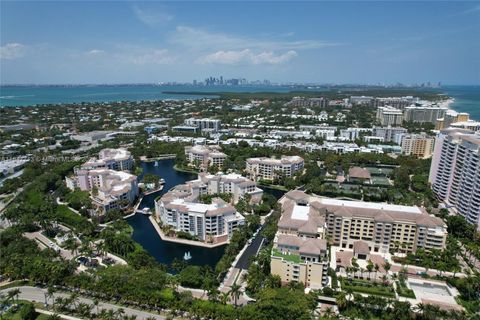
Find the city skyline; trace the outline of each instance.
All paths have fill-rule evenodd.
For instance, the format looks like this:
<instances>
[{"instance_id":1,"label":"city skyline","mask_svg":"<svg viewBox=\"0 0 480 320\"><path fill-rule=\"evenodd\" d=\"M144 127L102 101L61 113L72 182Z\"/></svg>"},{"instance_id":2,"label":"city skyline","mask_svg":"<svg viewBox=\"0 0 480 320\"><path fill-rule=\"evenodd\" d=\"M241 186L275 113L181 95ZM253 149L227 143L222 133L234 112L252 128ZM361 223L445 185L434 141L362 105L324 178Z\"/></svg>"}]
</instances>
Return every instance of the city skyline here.
<instances>
[{"instance_id":1,"label":"city skyline","mask_svg":"<svg viewBox=\"0 0 480 320\"><path fill-rule=\"evenodd\" d=\"M26 83L46 84L57 83L131 83L190 82L194 79L203 80L210 75L222 75L226 78L267 79L273 82L312 83L352 83L375 84L441 82L447 84L480 84L480 44L476 41L480 27L480 6L471 2L445 3L432 2L414 3L357 3L305 2L300 6L296 3L276 3L266 2L244 4L233 2L226 4L214 2L154 2L89 3L11 2L2 1L0 54L2 67L1 84Z\"/></svg>"}]
</instances>

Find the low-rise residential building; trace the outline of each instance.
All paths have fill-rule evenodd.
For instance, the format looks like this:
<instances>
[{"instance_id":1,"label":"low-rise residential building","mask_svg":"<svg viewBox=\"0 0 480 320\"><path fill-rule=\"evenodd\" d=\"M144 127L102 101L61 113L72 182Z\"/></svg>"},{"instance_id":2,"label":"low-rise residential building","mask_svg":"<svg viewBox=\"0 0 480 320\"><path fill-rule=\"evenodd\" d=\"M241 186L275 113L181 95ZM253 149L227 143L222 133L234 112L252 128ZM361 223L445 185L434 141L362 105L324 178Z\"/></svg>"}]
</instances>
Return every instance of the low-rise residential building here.
<instances>
[{"instance_id":1,"label":"low-rise residential building","mask_svg":"<svg viewBox=\"0 0 480 320\"><path fill-rule=\"evenodd\" d=\"M74 177L66 177L66 186L72 190L77 188L83 191L90 191L92 202L97 208L102 213L125 206L132 205L139 193L138 185L136 176L122 171L116 171L111 169L99 168L101 169L84 170L82 169L76 170Z\"/></svg>"},{"instance_id":2,"label":"low-rise residential building","mask_svg":"<svg viewBox=\"0 0 480 320\"><path fill-rule=\"evenodd\" d=\"M378 107L376 115L376 120L383 126L399 126L402 124L403 120L403 112L400 110L392 107L386 106L384 107Z\"/></svg>"},{"instance_id":3,"label":"low-rise residential building","mask_svg":"<svg viewBox=\"0 0 480 320\"><path fill-rule=\"evenodd\" d=\"M256 158L250 158L246 160L246 172L255 180L263 179L266 180L274 180L278 175L282 174L286 177L290 177L294 175L296 171L303 169L304 165L304 159L298 156L282 156L281 159L277 159L264 157Z\"/></svg>"},{"instance_id":4,"label":"low-rise residential building","mask_svg":"<svg viewBox=\"0 0 480 320\"><path fill-rule=\"evenodd\" d=\"M401 142L401 135L405 134L409 131L405 128L399 127L386 126L388 127L373 127L373 135L378 137L382 137L383 138L385 142L394 142L398 144L402 143Z\"/></svg>"},{"instance_id":5,"label":"low-rise residential building","mask_svg":"<svg viewBox=\"0 0 480 320\"><path fill-rule=\"evenodd\" d=\"M466 122L470 121L469 114L467 113L461 113L457 112L454 110L447 110L443 118L441 118L437 119L435 129L440 130L449 128L451 124L459 122Z\"/></svg>"},{"instance_id":6,"label":"low-rise residential building","mask_svg":"<svg viewBox=\"0 0 480 320\"><path fill-rule=\"evenodd\" d=\"M470 120L468 121L458 122L452 123L451 122L450 127L455 128L472 130L473 131L480 131L480 122L478 121Z\"/></svg>"},{"instance_id":7,"label":"low-rise residential building","mask_svg":"<svg viewBox=\"0 0 480 320\"><path fill-rule=\"evenodd\" d=\"M211 129L215 132L219 131L221 128L221 120L216 119L204 118L189 118L184 121L184 124L191 127L195 127L202 131L206 129Z\"/></svg>"},{"instance_id":8,"label":"low-rise residential building","mask_svg":"<svg viewBox=\"0 0 480 320\"><path fill-rule=\"evenodd\" d=\"M223 163L227 157L227 155L220 151L220 148L213 146L205 146L198 145L192 146L185 147L185 152L187 159L191 165L198 166L205 168L209 166L215 165L221 167Z\"/></svg>"},{"instance_id":9,"label":"low-rise residential building","mask_svg":"<svg viewBox=\"0 0 480 320\"><path fill-rule=\"evenodd\" d=\"M191 193L195 196L221 194L225 193L232 195L232 202L236 203L248 194L250 198L250 203L260 203L262 199L263 191L262 189L258 188L255 182L247 178L235 173L225 174L215 174L200 173L197 180L189 181L185 183L191 188Z\"/></svg>"},{"instance_id":10,"label":"low-rise residential building","mask_svg":"<svg viewBox=\"0 0 480 320\"><path fill-rule=\"evenodd\" d=\"M83 170L88 170L102 168L124 171L132 169L134 162L133 158L128 150L120 148L116 149L107 148L100 150L98 158L93 158L82 164L79 168Z\"/></svg>"},{"instance_id":11,"label":"low-rise residential building","mask_svg":"<svg viewBox=\"0 0 480 320\"><path fill-rule=\"evenodd\" d=\"M432 155L434 148L435 142L435 138L428 135L424 133L420 134L407 134L403 135L401 145L402 149L402 153L406 155L412 155L416 156L420 158L428 158Z\"/></svg>"},{"instance_id":12,"label":"low-rise residential building","mask_svg":"<svg viewBox=\"0 0 480 320\"><path fill-rule=\"evenodd\" d=\"M196 133L199 131L198 127L194 126L186 125L178 125L172 127L172 131L177 132L185 132Z\"/></svg>"},{"instance_id":13,"label":"low-rise residential building","mask_svg":"<svg viewBox=\"0 0 480 320\"><path fill-rule=\"evenodd\" d=\"M87 132L81 133L74 135L71 136L71 139L83 142L93 143L97 143L99 141L107 139L110 133L111 135L112 131L90 131L92 132Z\"/></svg>"},{"instance_id":14,"label":"low-rise residential building","mask_svg":"<svg viewBox=\"0 0 480 320\"><path fill-rule=\"evenodd\" d=\"M350 141L354 141L355 140L360 139L361 135L370 133L373 130L370 128L358 128L350 127L352 128L342 129L340 131L340 137L345 138Z\"/></svg>"},{"instance_id":15,"label":"low-rise residential building","mask_svg":"<svg viewBox=\"0 0 480 320\"><path fill-rule=\"evenodd\" d=\"M65 177L66 186L73 191L78 188L83 191L90 191L92 202L97 208L100 213L104 213L112 209L117 209L123 206L125 207L133 204L139 193L136 176L125 172L132 169L134 161L129 151L125 149L107 149L100 150L98 158L93 158L79 166L74 168L74 175L70 177Z\"/></svg>"}]
</instances>

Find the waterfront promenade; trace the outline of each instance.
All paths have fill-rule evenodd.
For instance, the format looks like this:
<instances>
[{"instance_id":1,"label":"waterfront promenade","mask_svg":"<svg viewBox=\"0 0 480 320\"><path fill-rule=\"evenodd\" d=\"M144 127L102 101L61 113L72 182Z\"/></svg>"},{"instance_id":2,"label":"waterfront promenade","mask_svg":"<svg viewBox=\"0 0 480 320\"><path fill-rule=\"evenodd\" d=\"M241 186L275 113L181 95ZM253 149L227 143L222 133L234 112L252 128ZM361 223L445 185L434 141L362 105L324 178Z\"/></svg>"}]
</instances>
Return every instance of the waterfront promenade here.
<instances>
[{"instance_id":1,"label":"waterfront promenade","mask_svg":"<svg viewBox=\"0 0 480 320\"><path fill-rule=\"evenodd\" d=\"M221 246L228 244L228 240L227 242L215 243L215 244L200 242L202 241L197 241L185 239L176 238L167 236L161 229L157 222L153 216L154 215L149 215L149 219L155 229L162 240L177 243L208 248L213 248Z\"/></svg>"}]
</instances>

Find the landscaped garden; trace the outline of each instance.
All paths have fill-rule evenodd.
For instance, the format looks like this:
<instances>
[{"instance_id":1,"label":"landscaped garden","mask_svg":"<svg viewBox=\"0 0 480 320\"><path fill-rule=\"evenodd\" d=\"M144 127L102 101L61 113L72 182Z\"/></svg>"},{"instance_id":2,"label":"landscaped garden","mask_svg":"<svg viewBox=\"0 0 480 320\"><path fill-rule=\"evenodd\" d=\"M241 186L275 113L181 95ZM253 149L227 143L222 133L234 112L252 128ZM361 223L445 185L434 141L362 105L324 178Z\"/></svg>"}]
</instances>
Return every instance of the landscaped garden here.
<instances>
[{"instance_id":1,"label":"landscaped garden","mask_svg":"<svg viewBox=\"0 0 480 320\"><path fill-rule=\"evenodd\" d=\"M404 280L398 280L400 281L396 281L396 286L398 295L403 297L415 299L416 297L413 290L408 288Z\"/></svg>"},{"instance_id":2,"label":"landscaped garden","mask_svg":"<svg viewBox=\"0 0 480 320\"><path fill-rule=\"evenodd\" d=\"M350 289L354 292L364 293L367 294L378 295L388 297L395 297L395 293L393 288L386 283L381 283L364 280L356 279L352 279L340 278L342 290L346 290Z\"/></svg>"}]
</instances>

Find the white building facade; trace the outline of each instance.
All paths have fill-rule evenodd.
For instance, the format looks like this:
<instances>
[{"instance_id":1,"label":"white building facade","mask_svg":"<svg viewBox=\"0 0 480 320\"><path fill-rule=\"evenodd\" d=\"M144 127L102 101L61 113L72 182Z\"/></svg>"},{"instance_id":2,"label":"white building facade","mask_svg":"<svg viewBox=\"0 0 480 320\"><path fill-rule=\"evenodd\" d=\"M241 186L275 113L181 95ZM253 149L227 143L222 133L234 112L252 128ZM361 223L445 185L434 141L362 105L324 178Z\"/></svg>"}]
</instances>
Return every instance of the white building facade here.
<instances>
[{"instance_id":1,"label":"white building facade","mask_svg":"<svg viewBox=\"0 0 480 320\"><path fill-rule=\"evenodd\" d=\"M477 229L480 229L480 135L468 130L451 128L440 131L436 139L436 143L431 166L429 178L432 188L438 199L453 207L456 212L465 218L469 222L477 225Z\"/></svg>"},{"instance_id":2,"label":"white building facade","mask_svg":"<svg viewBox=\"0 0 480 320\"><path fill-rule=\"evenodd\" d=\"M298 156L282 156L281 159L276 159L264 157L256 158L250 158L246 160L246 172L255 180L263 179L266 180L273 180L281 173L287 177L291 177L293 175L299 170L303 169L304 165L304 159Z\"/></svg>"}]
</instances>

